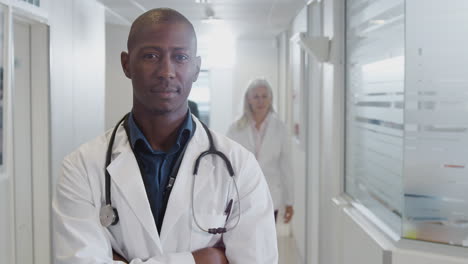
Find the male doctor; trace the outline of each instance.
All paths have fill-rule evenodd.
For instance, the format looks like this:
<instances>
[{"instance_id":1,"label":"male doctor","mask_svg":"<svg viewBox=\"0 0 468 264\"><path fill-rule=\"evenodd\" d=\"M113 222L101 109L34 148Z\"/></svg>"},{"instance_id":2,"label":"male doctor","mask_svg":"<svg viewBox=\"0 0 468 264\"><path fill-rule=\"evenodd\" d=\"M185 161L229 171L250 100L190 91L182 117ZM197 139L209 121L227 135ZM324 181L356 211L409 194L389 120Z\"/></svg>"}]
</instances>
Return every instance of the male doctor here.
<instances>
[{"instance_id":1,"label":"male doctor","mask_svg":"<svg viewBox=\"0 0 468 264\"><path fill-rule=\"evenodd\" d=\"M121 52L121 62L125 75L133 81L133 107L129 115L115 129L115 139L110 152L110 164L106 167L106 154L113 130L83 145L64 159L62 173L58 181L53 206L55 264L116 263L151 263L155 264L186 263L213 263L272 264L278 261L272 201L265 179L253 155L239 145L219 134L205 130L201 123L188 111L187 98L200 70L201 59L196 55L197 41L193 26L183 15L172 9L153 9L143 14L134 21L128 39L128 52ZM110 202L118 216L118 220L107 226L101 223L102 213L101 209L107 205L107 198L105 175L106 169L110 177ZM212 134L212 143L232 164L234 176L230 176L227 164L219 155L207 155L201 158L196 176L194 172L195 161L200 154L210 148L209 134ZM172 189L167 188L172 175L176 175ZM211 228L225 231L210 233L204 231ZM168 199L164 198L169 189Z\"/></svg>"}]
</instances>

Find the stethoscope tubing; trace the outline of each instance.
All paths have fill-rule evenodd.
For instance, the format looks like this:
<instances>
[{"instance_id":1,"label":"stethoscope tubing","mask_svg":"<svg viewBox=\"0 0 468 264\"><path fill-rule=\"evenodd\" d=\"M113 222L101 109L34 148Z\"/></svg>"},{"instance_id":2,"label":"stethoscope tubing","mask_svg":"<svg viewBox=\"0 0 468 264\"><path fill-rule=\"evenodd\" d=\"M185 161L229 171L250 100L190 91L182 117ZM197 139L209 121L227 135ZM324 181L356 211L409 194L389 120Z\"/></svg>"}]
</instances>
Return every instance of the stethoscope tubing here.
<instances>
[{"instance_id":1,"label":"stethoscope tubing","mask_svg":"<svg viewBox=\"0 0 468 264\"><path fill-rule=\"evenodd\" d=\"M201 226L198 221L196 217L194 201L194 191L196 183L197 173L194 168L193 176L194 176L191 192L192 199L191 202L192 212L192 216L197 227L201 230L208 233L213 234L218 234L225 233L232 230L236 228L240 221L240 214L241 210L240 203L240 197L238 187L234 175L230 176L234 184L237 196L237 201L238 215L236 223L232 227L228 228L227 225L227 221L232 211L232 199L227 203L225 212L226 220L223 228L212 228L206 229ZM216 155L220 156L217 152L211 153L207 153L210 151L206 151L202 154L206 155L199 155L195 163L199 165L200 159L209 154Z\"/></svg>"},{"instance_id":2,"label":"stethoscope tubing","mask_svg":"<svg viewBox=\"0 0 468 264\"><path fill-rule=\"evenodd\" d=\"M107 169L107 167L110 163L111 162L112 150L114 143L117 130L121 123L127 118L129 114L126 114L117 124L112 133L106 153L106 157L105 178L105 193L106 205L111 205L111 200L110 179L110 175Z\"/></svg>"},{"instance_id":3,"label":"stethoscope tubing","mask_svg":"<svg viewBox=\"0 0 468 264\"><path fill-rule=\"evenodd\" d=\"M192 199L191 203L192 205L192 216L196 225L201 230L213 234L221 234L236 228L240 221L240 197L238 187L234 175L234 171L231 163L226 156L215 148L212 136L207 126L202 121L201 123L209 139L209 149L200 154L195 161L193 175L194 176L191 193ZM201 159L207 155L214 155L220 157L224 162L231 178L234 184L237 196L237 202L238 215L236 223L231 227L227 229L227 223L231 213L233 200L230 198L225 211L226 219L223 227L204 229L199 223L195 213L194 198L194 191L196 183L196 178L198 173L198 169ZM111 162L112 151L117 131L122 122L124 122L128 117L130 113L127 113L116 125L111 135L106 153L105 180L105 206L102 207L100 213L100 219L102 226L107 227L118 224L119 219L117 209L112 207L111 196L111 188L110 175L107 169ZM182 156L185 152L185 147L184 150L181 154ZM171 177L172 181L176 179ZM230 190L228 194L229 197Z\"/></svg>"}]
</instances>

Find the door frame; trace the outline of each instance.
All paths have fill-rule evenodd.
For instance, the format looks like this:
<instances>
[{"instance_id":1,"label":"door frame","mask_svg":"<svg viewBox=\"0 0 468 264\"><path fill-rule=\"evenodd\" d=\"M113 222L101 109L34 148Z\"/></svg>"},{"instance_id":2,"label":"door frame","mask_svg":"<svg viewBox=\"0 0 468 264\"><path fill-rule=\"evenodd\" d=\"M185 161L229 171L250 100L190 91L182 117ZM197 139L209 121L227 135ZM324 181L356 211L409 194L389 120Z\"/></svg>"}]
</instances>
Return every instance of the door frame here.
<instances>
[{"instance_id":1,"label":"door frame","mask_svg":"<svg viewBox=\"0 0 468 264\"><path fill-rule=\"evenodd\" d=\"M52 197L50 189L51 185L50 166L51 161L50 134L50 61L49 28L44 17L32 14L28 10L24 10L9 1L0 1L4 11L4 36L3 40L4 66L4 130L5 171L9 178L10 202L10 223L15 223L17 211L15 207L15 174L14 167L15 163L14 156L15 147L13 143L14 134L13 130L14 78L14 44L13 31L14 21L20 21L30 26L30 34L31 92L31 156L32 216L32 228L33 248L32 252L21 252L21 254L32 254L33 263L51 263L52 248L51 243L51 203ZM11 251L10 255L11 263L16 263L16 228L10 228Z\"/></svg>"}]
</instances>

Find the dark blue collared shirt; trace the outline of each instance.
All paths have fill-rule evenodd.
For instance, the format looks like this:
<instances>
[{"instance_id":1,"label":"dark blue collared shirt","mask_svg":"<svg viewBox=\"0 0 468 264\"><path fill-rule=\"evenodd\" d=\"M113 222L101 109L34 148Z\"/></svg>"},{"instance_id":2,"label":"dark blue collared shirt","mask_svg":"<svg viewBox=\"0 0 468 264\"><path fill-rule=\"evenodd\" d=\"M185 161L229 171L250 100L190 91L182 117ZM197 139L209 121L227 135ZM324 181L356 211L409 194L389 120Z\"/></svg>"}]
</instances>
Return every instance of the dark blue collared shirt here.
<instances>
[{"instance_id":1,"label":"dark blue collared shirt","mask_svg":"<svg viewBox=\"0 0 468 264\"><path fill-rule=\"evenodd\" d=\"M172 146L168 152L153 150L150 144L136 123L131 112L128 118L128 131L131 144L142 175L143 180L148 198L156 225L160 232L164 215L164 191L175 163L185 146L193 135L194 131L193 123L190 111L179 129L176 143Z\"/></svg>"}]
</instances>

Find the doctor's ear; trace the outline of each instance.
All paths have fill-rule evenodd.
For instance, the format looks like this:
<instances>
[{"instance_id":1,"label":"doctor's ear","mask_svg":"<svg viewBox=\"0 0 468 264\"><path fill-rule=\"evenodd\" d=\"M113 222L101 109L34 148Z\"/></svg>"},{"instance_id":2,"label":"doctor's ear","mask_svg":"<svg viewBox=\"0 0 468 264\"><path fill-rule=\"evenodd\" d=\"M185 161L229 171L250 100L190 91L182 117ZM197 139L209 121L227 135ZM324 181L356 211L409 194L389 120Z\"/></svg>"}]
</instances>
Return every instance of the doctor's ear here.
<instances>
[{"instance_id":1,"label":"doctor's ear","mask_svg":"<svg viewBox=\"0 0 468 264\"><path fill-rule=\"evenodd\" d=\"M129 54L127 52L123 51L121 53L121 63L123 71L127 78L131 79L131 77L129 67Z\"/></svg>"},{"instance_id":2,"label":"doctor's ear","mask_svg":"<svg viewBox=\"0 0 468 264\"><path fill-rule=\"evenodd\" d=\"M195 59L195 67L196 67L194 76L192 82L196 82L198 78L200 72L201 66L201 57L199 56L198 55Z\"/></svg>"}]
</instances>

